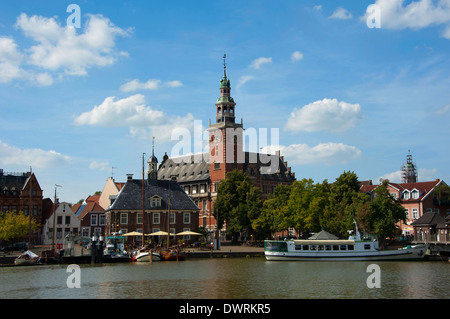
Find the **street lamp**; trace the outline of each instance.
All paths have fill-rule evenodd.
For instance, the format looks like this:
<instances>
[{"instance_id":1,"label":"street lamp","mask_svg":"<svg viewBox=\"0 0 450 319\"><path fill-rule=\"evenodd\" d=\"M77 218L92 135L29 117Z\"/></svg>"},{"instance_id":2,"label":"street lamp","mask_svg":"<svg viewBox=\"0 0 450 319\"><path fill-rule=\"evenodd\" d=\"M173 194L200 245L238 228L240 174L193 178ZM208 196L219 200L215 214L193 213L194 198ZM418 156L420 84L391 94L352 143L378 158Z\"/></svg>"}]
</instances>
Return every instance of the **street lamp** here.
<instances>
[{"instance_id":1,"label":"street lamp","mask_svg":"<svg viewBox=\"0 0 450 319\"><path fill-rule=\"evenodd\" d=\"M55 238L56 232L56 193L57 187L63 187L60 185L55 184L54 202L53 207L53 228L52 245L52 251L54 251Z\"/></svg>"}]
</instances>

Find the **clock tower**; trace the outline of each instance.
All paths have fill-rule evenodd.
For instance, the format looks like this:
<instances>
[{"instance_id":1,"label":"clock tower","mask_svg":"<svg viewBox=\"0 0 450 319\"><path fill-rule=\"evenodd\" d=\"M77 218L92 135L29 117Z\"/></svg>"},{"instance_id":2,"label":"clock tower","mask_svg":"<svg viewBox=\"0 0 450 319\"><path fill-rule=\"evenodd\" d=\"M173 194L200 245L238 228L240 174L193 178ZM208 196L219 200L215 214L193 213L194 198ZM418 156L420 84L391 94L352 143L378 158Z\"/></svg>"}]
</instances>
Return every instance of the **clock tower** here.
<instances>
[{"instance_id":1,"label":"clock tower","mask_svg":"<svg viewBox=\"0 0 450 319\"><path fill-rule=\"evenodd\" d=\"M230 94L231 86L226 74L226 62L225 64L226 55L224 55L224 71L223 76L220 82L220 96L215 104L216 108L216 124L209 124L209 160L211 183L225 178L227 173L235 169L242 170L245 159L243 148L243 128L242 119L240 124L235 122L235 108L236 104Z\"/></svg>"}]
</instances>

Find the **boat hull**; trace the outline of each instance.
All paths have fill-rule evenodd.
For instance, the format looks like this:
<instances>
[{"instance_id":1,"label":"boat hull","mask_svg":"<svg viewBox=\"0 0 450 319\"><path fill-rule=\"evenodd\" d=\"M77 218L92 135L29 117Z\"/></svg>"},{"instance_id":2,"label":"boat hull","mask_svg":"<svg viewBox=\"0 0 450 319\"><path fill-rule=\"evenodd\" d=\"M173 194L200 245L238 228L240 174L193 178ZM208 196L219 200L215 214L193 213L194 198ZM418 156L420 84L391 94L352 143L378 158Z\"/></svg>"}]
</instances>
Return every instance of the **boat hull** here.
<instances>
[{"instance_id":1,"label":"boat hull","mask_svg":"<svg viewBox=\"0 0 450 319\"><path fill-rule=\"evenodd\" d=\"M144 253L142 253L137 256L133 258L133 261L140 262L150 262L150 253L146 252ZM161 255L155 252L154 251L151 255L151 260L152 262L161 261Z\"/></svg>"},{"instance_id":2,"label":"boat hull","mask_svg":"<svg viewBox=\"0 0 450 319\"><path fill-rule=\"evenodd\" d=\"M426 246L419 247L406 249L368 252L364 252L332 253L317 252L313 253L289 252L270 252L266 251L265 254L266 259L272 261L384 261L419 260L423 260L426 252Z\"/></svg>"},{"instance_id":3,"label":"boat hull","mask_svg":"<svg viewBox=\"0 0 450 319\"><path fill-rule=\"evenodd\" d=\"M128 254L116 254L114 255L104 255L103 261L106 263L127 262L130 262L131 260L131 259Z\"/></svg>"}]
</instances>

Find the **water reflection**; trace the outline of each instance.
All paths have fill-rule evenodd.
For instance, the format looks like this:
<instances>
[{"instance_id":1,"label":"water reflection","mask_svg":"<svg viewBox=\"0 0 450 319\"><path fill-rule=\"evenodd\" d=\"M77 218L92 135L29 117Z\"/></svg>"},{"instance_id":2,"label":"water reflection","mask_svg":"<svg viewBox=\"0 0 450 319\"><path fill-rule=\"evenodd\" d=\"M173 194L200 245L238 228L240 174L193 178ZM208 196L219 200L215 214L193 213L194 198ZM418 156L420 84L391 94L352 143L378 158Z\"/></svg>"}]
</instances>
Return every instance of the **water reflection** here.
<instances>
[{"instance_id":1,"label":"water reflection","mask_svg":"<svg viewBox=\"0 0 450 319\"><path fill-rule=\"evenodd\" d=\"M368 275L367 270L368 262L270 262L262 258L225 258L223 259L210 259L188 260L181 262L166 262L126 264L81 265L81 289L67 289L66 281L69 275L65 265L48 266L8 267L0 268L0 298L97 298L108 299L112 298L191 299L259 299L352 298L406 298L448 298L450 267L449 263L429 262L379 262L381 273L381 289L368 289L366 282Z\"/></svg>"}]
</instances>

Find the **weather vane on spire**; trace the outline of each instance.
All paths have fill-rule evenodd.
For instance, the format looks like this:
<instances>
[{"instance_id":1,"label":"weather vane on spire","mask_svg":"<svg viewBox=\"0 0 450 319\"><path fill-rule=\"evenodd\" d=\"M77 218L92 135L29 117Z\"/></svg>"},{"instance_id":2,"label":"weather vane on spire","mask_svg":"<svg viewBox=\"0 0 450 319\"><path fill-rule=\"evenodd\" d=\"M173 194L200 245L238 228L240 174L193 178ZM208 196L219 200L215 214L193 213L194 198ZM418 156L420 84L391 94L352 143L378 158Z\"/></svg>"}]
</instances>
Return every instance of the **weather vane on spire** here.
<instances>
[{"instance_id":1,"label":"weather vane on spire","mask_svg":"<svg viewBox=\"0 0 450 319\"><path fill-rule=\"evenodd\" d=\"M226 58L226 54L223 55L224 70L224 75L226 78L226 70L225 72L226 68L226 60L225 62Z\"/></svg>"}]
</instances>

